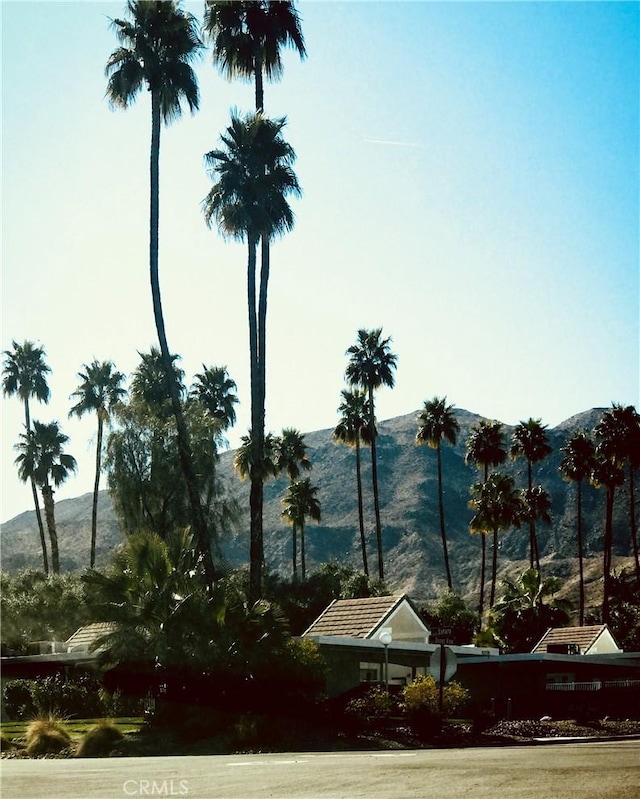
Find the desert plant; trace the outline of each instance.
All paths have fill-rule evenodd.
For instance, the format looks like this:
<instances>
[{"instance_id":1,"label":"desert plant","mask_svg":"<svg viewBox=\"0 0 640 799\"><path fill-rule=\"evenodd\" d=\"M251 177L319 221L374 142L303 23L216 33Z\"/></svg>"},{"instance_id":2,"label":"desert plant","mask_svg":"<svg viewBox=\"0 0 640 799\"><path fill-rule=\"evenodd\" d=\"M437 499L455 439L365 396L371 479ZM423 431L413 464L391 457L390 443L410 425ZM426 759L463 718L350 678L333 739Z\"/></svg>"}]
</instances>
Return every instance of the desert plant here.
<instances>
[{"instance_id":1,"label":"desert plant","mask_svg":"<svg viewBox=\"0 0 640 799\"><path fill-rule=\"evenodd\" d=\"M114 746L124 737L116 725L110 719L101 719L96 724L92 725L82 737L78 745L76 752L76 757L102 757L109 756L113 750Z\"/></svg>"},{"instance_id":2,"label":"desert plant","mask_svg":"<svg viewBox=\"0 0 640 799\"><path fill-rule=\"evenodd\" d=\"M30 723L26 731L26 752L30 757L49 754L56 754L71 746L71 738L61 719L53 716L39 718Z\"/></svg>"}]
</instances>

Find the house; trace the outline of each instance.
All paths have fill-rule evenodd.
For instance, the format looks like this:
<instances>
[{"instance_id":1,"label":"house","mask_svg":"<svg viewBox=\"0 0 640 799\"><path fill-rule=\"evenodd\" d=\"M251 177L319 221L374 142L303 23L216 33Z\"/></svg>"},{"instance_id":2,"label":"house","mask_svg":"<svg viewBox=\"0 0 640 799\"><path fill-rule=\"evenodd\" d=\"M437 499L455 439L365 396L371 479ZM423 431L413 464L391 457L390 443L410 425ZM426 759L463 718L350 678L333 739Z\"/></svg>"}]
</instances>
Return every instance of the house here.
<instances>
[{"instance_id":1,"label":"house","mask_svg":"<svg viewBox=\"0 0 640 799\"><path fill-rule=\"evenodd\" d=\"M548 653L578 655L591 655L615 653L622 652L606 624L578 627L556 628L549 628L532 650L533 653Z\"/></svg>"},{"instance_id":2,"label":"house","mask_svg":"<svg viewBox=\"0 0 640 799\"><path fill-rule=\"evenodd\" d=\"M430 643L431 632L422 620L416 608L407 595L397 595L347 600L335 600L327 608L308 628L302 635L317 643L328 665L327 692L329 696L338 696L363 684L388 682L389 686L404 686L420 675L429 673L433 655L440 652L440 645ZM497 650L467 646L449 646L449 658L456 660L481 655L497 654Z\"/></svg>"}]
</instances>

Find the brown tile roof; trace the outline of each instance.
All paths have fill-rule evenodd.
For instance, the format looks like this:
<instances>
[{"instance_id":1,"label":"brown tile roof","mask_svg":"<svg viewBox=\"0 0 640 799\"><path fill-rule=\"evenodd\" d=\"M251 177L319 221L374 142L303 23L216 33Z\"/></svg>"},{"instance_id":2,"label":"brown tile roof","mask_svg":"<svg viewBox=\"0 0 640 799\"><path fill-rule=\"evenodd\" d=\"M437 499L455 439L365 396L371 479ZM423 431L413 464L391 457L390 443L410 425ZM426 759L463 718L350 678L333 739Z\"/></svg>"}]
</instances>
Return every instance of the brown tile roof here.
<instances>
[{"instance_id":1,"label":"brown tile roof","mask_svg":"<svg viewBox=\"0 0 640 799\"><path fill-rule=\"evenodd\" d=\"M110 632L115 628L115 624L111 622L100 622L81 627L66 641L67 651L89 651L91 646L97 639Z\"/></svg>"},{"instance_id":2,"label":"brown tile roof","mask_svg":"<svg viewBox=\"0 0 640 799\"><path fill-rule=\"evenodd\" d=\"M532 650L532 653L546 653L548 645L569 644L577 644L580 648L581 655L587 652L594 644L603 631L607 629L607 625L593 625L591 626L561 628L550 628Z\"/></svg>"},{"instance_id":3,"label":"brown tile roof","mask_svg":"<svg viewBox=\"0 0 640 799\"><path fill-rule=\"evenodd\" d=\"M367 638L405 597L401 596L388 596L346 600L335 600L311 625L303 635L308 636L345 636L363 638Z\"/></svg>"}]
</instances>

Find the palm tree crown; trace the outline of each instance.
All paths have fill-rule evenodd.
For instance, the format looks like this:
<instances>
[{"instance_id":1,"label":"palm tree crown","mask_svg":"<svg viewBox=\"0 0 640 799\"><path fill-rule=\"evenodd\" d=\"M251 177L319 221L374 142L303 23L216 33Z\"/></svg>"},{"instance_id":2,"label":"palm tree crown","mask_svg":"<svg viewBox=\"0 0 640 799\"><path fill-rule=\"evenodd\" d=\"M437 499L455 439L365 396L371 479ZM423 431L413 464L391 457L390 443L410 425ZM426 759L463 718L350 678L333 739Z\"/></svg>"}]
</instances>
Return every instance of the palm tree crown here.
<instances>
[{"instance_id":1,"label":"palm tree crown","mask_svg":"<svg viewBox=\"0 0 640 799\"><path fill-rule=\"evenodd\" d=\"M391 337L382 339L382 328L369 330L361 329L357 331L357 343L346 349L349 360L345 373L347 381L351 386L359 386L371 392L383 385L393 389L395 383L394 374L397 364L397 356L390 351Z\"/></svg>"},{"instance_id":2,"label":"palm tree crown","mask_svg":"<svg viewBox=\"0 0 640 799\"><path fill-rule=\"evenodd\" d=\"M203 363L203 372L195 374L195 381L191 388L189 395L191 399L199 401L213 418L218 421L222 430L226 430L234 425L236 420L235 404L239 401L236 393L237 385L229 376L226 367L206 367Z\"/></svg>"},{"instance_id":3,"label":"palm tree crown","mask_svg":"<svg viewBox=\"0 0 640 799\"><path fill-rule=\"evenodd\" d=\"M28 408L29 399L35 397L39 402L48 403L50 392L47 381L46 376L51 370L45 361L45 351L43 347L35 345L32 341L26 341L20 344L13 340L11 350L4 351L5 360L3 366L3 392L8 396L18 396L25 405L26 426L30 427L30 420Z\"/></svg>"},{"instance_id":4,"label":"palm tree crown","mask_svg":"<svg viewBox=\"0 0 640 799\"><path fill-rule=\"evenodd\" d=\"M308 448L306 444L304 435L294 428L284 428L276 443L275 465L278 472L286 472L292 482L299 478L301 470L308 471L313 467L307 453Z\"/></svg>"},{"instance_id":5,"label":"palm tree crown","mask_svg":"<svg viewBox=\"0 0 640 799\"><path fill-rule=\"evenodd\" d=\"M26 480L32 473L40 486L45 486L52 482L56 487L62 484L71 472L75 471L77 463L74 457L63 452L63 446L68 442L69 437L61 432L58 422L54 421L47 424L34 420L33 429L21 435L22 442L16 446L20 451L20 455L16 459L21 479Z\"/></svg>"},{"instance_id":6,"label":"palm tree crown","mask_svg":"<svg viewBox=\"0 0 640 799\"><path fill-rule=\"evenodd\" d=\"M288 232L293 228L294 216L287 200L288 195L300 196L301 190L292 167L296 157L293 149L281 135L287 119L269 120L260 113L249 114L242 118L233 112L230 126L220 138L225 148L213 150L205 155L205 162L214 185L203 202L205 220L210 227L214 219L222 235L241 241L262 236L269 238Z\"/></svg>"},{"instance_id":7,"label":"palm tree crown","mask_svg":"<svg viewBox=\"0 0 640 799\"><path fill-rule=\"evenodd\" d=\"M442 398L435 397L431 400L425 401L423 409L418 416L419 426L415 441L419 444L427 444L430 448L439 449L443 439L453 445L456 444L459 425L454 414L454 405L446 405L446 397Z\"/></svg>"},{"instance_id":8,"label":"palm tree crown","mask_svg":"<svg viewBox=\"0 0 640 799\"><path fill-rule=\"evenodd\" d=\"M84 370L78 373L81 383L71 397L79 400L70 410L69 415L83 416L86 412L96 412L104 421L108 416L110 408L118 402L126 395L126 391L121 385L124 380L124 375L115 369L114 364L110 361L100 362L95 360L89 365L84 365Z\"/></svg>"},{"instance_id":9,"label":"palm tree crown","mask_svg":"<svg viewBox=\"0 0 640 799\"><path fill-rule=\"evenodd\" d=\"M484 468L484 480L488 478L488 467L502 464L506 458L506 451L504 447L503 427L500 422L482 419L472 429L466 443L466 454L465 459L467 463L474 463Z\"/></svg>"},{"instance_id":10,"label":"palm tree crown","mask_svg":"<svg viewBox=\"0 0 640 799\"><path fill-rule=\"evenodd\" d=\"M213 60L225 77L230 80L236 77L246 80L256 79L256 109L263 109L262 73L270 80L280 79L283 69L281 51L286 45L294 48L303 59L306 55L305 44L300 25L300 18L292 3L287 0L237 0L230 2L207 0L203 28L213 45Z\"/></svg>"},{"instance_id":11,"label":"palm tree crown","mask_svg":"<svg viewBox=\"0 0 640 799\"><path fill-rule=\"evenodd\" d=\"M161 118L167 125L182 115L182 101L186 101L191 113L199 108L199 88L191 64L198 56L203 46L197 34L198 26L194 16L181 10L180 4L169 0L154 1L148 0L130 0L127 4L128 19L112 19L112 27L121 46L114 50L107 62L105 73L109 77L106 93L112 106L125 109L132 105L145 85L158 100Z\"/></svg>"}]
</instances>

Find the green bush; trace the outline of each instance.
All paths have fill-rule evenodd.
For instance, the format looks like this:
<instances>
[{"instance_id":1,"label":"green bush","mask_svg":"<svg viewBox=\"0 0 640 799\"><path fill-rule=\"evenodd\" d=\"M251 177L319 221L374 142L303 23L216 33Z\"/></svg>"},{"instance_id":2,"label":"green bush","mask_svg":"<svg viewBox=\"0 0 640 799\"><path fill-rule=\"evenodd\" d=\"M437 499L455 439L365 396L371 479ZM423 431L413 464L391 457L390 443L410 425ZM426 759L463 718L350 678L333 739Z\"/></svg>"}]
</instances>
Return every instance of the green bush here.
<instances>
[{"instance_id":1,"label":"green bush","mask_svg":"<svg viewBox=\"0 0 640 799\"><path fill-rule=\"evenodd\" d=\"M108 756L112 753L114 746L122 740L124 736L113 722L107 719L102 719L91 727L87 731L82 737L78 745L76 753L76 757L104 757Z\"/></svg>"},{"instance_id":2,"label":"green bush","mask_svg":"<svg viewBox=\"0 0 640 799\"><path fill-rule=\"evenodd\" d=\"M348 720L352 721L362 726L365 726L388 719L393 713L395 708L395 704L393 699L385 689L379 686L375 686L366 692L363 696L352 699L348 702L345 711Z\"/></svg>"},{"instance_id":3,"label":"green bush","mask_svg":"<svg viewBox=\"0 0 640 799\"><path fill-rule=\"evenodd\" d=\"M32 693L33 681L25 679L15 679L7 682L3 689L3 697L5 709L8 718L20 720L35 716L37 712Z\"/></svg>"},{"instance_id":4,"label":"green bush","mask_svg":"<svg viewBox=\"0 0 640 799\"><path fill-rule=\"evenodd\" d=\"M57 754L71 746L71 738L61 720L51 717L34 720L26 729L26 751L29 756L36 756L50 754Z\"/></svg>"},{"instance_id":5,"label":"green bush","mask_svg":"<svg viewBox=\"0 0 640 799\"><path fill-rule=\"evenodd\" d=\"M89 676L82 676L76 679L65 679L60 675L56 675L32 682L32 696L38 715L55 714L70 718L89 718L101 716L104 711L99 692L100 684Z\"/></svg>"}]
</instances>

